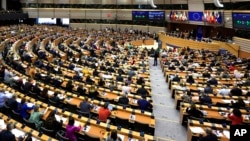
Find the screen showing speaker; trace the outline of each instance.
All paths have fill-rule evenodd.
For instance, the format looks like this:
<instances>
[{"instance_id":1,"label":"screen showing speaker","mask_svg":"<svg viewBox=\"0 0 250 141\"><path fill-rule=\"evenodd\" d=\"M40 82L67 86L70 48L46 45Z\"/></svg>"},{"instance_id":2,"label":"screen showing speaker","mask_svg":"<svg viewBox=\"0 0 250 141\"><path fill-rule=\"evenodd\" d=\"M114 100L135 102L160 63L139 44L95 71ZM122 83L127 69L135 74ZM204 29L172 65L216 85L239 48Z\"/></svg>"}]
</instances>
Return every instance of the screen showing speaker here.
<instances>
[{"instance_id":1,"label":"screen showing speaker","mask_svg":"<svg viewBox=\"0 0 250 141\"><path fill-rule=\"evenodd\" d=\"M203 16L203 18L202 18L204 22L208 23L209 24L221 24L223 23L222 18L223 20L222 16L222 12L221 11L207 10L208 11L204 11Z\"/></svg>"},{"instance_id":2,"label":"screen showing speaker","mask_svg":"<svg viewBox=\"0 0 250 141\"><path fill-rule=\"evenodd\" d=\"M156 21L165 21L165 11L151 11L147 12L149 13L148 18L149 16L149 20Z\"/></svg>"},{"instance_id":3,"label":"screen showing speaker","mask_svg":"<svg viewBox=\"0 0 250 141\"><path fill-rule=\"evenodd\" d=\"M233 27L233 28L237 29L241 29L250 30L250 13L232 13Z\"/></svg>"},{"instance_id":4,"label":"screen showing speaker","mask_svg":"<svg viewBox=\"0 0 250 141\"><path fill-rule=\"evenodd\" d=\"M37 18L37 24L56 24L57 23L56 18Z\"/></svg>"},{"instance_id":5,"label":"screen showing speaker","mask_svg":"<svg viewBox=\"0 0 250 141\"><path fill-rule=\"evenodd\" d=\"M132 20L139 21L147 21L149 19L148 16L148 11L132 11Z\"/></svg>"},{"instance_id":6,"label":"screen showing speaker","mask_svg":"<svg viewBox=\"0 0 250 141\"><path fill-rule=\"evenodd\" d=\"M187 16L187 12L185 11L171 11L170 14L170 20L173 21L177 21L184 22L188 20Z\"/></svg>"}]
</instances>

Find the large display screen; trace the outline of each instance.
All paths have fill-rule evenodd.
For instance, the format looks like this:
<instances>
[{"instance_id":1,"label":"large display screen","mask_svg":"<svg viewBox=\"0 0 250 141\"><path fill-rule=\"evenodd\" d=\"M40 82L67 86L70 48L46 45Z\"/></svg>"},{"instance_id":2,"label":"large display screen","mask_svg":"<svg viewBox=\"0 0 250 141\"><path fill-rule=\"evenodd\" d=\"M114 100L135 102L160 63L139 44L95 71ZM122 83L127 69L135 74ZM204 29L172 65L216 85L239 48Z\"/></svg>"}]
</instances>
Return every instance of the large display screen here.
<instances>
[{"instance_id":1,"label":"large display screen","mask_svg":"<svg viewBox=\"0 0 250 141\"><path fill-rule=\"evenodd\" d=\"M69 25L70 21L70 19L68 18L63 18L61 19L62 25Z\"/></svg>"},{"instance_id":2,"label":"large display screen","mask_svg":"<svg viewBox=\"0 0 250 141\"><path fill-rule=\"evenodd\" d=\"M214 11L206 10L208 11L204 11L203 17L203 21L208 23L209 24L222 24L223 21L221 20L223 19L222 16L222 12L218 11Z\"/></svg>"},{"instance_id":3,"label":"large display screen","mask_svg":"<svg viewBox=\"0 0 250 141\"><path fill-rule=\"evenodd\" d=\"M170 20L173 21L177 21L184 22L188 20L187 16L187 12L185 11L171 11L170 16Z\"/></svg>"},{"instance_id":4,"label":"large display screen","mask_svg":"<svg viewBox=\"0 0 250 141\"><path fill-rule=\"evenodd\" d=\"M37 18L37 24L56 24L56 18Z\"/></svg>"},{"instance_id":5,"label":"large display screen","mask_svg":"<svg viewBox=\"0 0 250 141\"><path fill-rule=\"evenodd\" d=\"M233 23L233 28L237 29L241 29L250 30L250 13L232 13Z\"/></svg>"},{"instance_id":6,"label":"large display screen","mask_svg":"<svg viewBox=\"0 0 250 141\"><path fill-rule=\"evenodd\" d=\"M203 12L199 12L189 11L188 13L188 17L189 21L197 21L200 22L198 21L202 22L203 20Z\"/></svg>"},{"instance_id":7,"label":"large display screen","mask_svg":"<svg viewBox=\"0 0 250 141\"><path fill-rule=\"evenodd\" d=\"M148 15L148 11L132 11L132 20L139 21L147 21L149 19Z\"/></svg>"},{"instance_id":8,"label":"large display screen","mask_svg":"<svg viewBox=\"0 0 250 141\"><path fill-rule=\"evenodd\" d=\"M156 21L154 20L159 21L165 21L165 11L150 11L148 12L149 16L148 14L149 20Z\"/></svg>"}]
</instances>

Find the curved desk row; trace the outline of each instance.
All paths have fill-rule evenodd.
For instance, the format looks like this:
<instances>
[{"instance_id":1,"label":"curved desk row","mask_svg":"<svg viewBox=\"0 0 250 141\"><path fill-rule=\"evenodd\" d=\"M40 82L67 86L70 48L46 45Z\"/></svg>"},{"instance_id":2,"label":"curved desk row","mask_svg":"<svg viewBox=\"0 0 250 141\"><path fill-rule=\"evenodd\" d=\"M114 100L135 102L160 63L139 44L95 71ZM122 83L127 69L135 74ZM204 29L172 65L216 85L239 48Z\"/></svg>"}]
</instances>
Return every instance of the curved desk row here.
<instances>
[{"instance_id":1,"label":"curved desk row","mask_svg":"<svg viewBox=\"0 0 250 141\"><path fill-rule=\"evenodd\" d=\"M238 52L240 48L239 45L227 43L226 42L214 41L210 43L202 42L191 40L185 39L169 36L159 33L159 39L161 40L163 45L168 45L176 47L180 47L180 48L189 46L192 49L206 49L214 51L217 51L221 49L224 49L228 51L232 54L238 57Z\"/></svg>"}]
</instances>

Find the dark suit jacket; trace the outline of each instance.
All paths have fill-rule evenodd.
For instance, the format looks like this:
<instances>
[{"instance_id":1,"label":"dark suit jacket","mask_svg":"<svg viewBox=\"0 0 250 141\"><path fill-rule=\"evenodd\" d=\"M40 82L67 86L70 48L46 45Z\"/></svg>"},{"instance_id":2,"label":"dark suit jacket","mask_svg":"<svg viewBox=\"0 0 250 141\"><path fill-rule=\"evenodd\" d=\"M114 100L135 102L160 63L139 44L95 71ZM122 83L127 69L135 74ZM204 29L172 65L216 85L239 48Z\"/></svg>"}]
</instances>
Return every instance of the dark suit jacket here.
<instances>
[{"instance_id":1,"label":"dark suit jacket","mask_svg":"<svg viewBox=\"0 0 250 141\"><path fill-rule=\"evenodd\" d=\"M199 141L218 141L218 137L214 134L209 134L209 135L202 137L200 137Z\"/></svg>"},{"instance_id":2,"label":"dark suit jacket","mask_svg":"<svg viewBox=\"0 0 250 141\"><path fill-rule=\"evenodd\" d=\"M126 97L123 96L119 98L118 103L121 104L128 105L129 101L130 100Z\"/></svg>"}]
</instances>

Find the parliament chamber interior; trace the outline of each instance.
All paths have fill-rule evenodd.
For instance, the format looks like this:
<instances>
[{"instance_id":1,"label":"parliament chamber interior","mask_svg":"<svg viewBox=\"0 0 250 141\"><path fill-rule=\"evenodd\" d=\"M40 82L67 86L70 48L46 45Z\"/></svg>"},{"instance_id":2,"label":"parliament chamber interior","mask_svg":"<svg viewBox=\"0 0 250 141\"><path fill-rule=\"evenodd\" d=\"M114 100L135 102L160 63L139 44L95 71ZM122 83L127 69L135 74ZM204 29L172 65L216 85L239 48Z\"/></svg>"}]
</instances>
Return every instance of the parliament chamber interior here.
<instances>
[{"instance_id":1,"label":"parliament chamber interior","mask_svg":"<svg viewBox=\"0 0 250 141\"><path fill-rule=\"evenodd\" d=\"M246 0L0 0L0 133L0 141L143 141L246 141L231 135L236 128L249 128L250 122L250 2Z\"/></svg>"}]
</instances>

